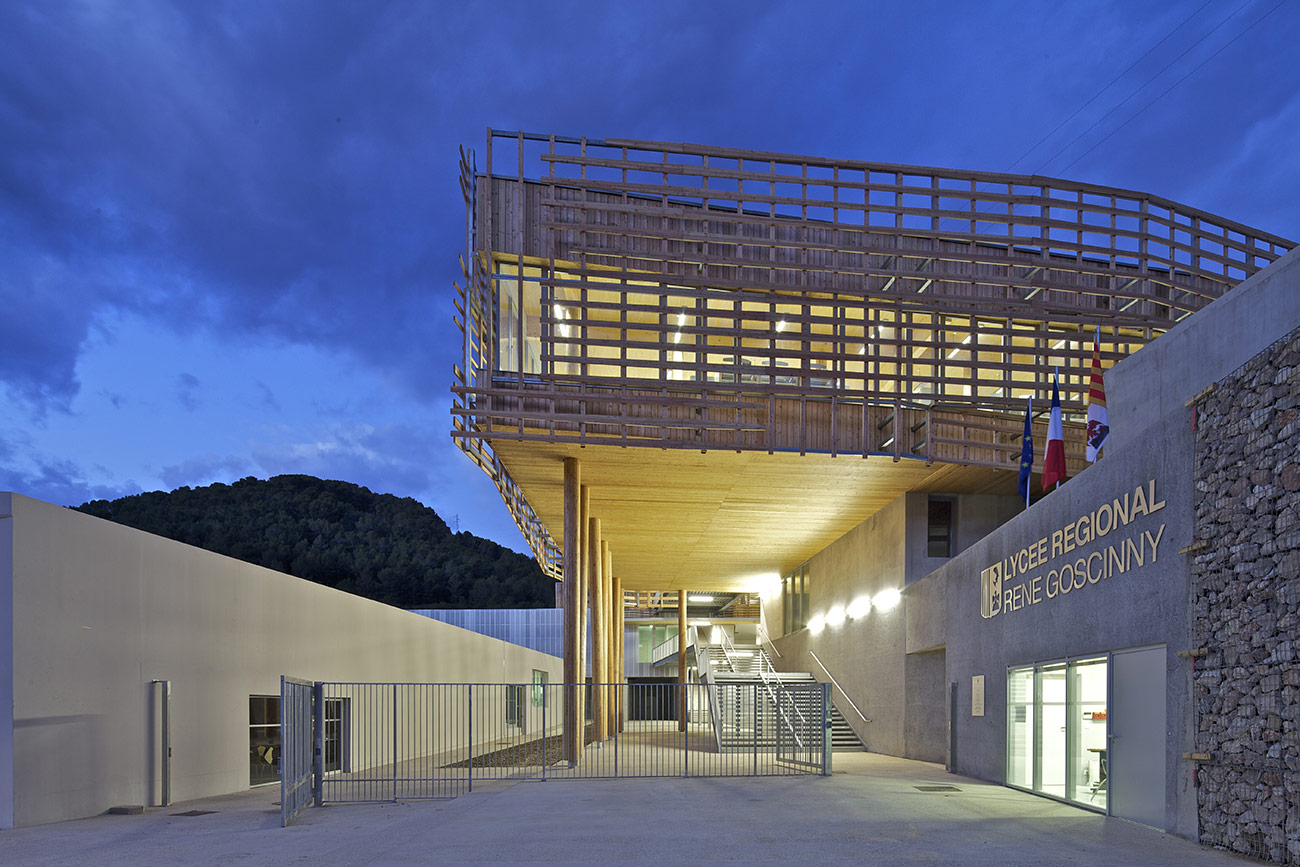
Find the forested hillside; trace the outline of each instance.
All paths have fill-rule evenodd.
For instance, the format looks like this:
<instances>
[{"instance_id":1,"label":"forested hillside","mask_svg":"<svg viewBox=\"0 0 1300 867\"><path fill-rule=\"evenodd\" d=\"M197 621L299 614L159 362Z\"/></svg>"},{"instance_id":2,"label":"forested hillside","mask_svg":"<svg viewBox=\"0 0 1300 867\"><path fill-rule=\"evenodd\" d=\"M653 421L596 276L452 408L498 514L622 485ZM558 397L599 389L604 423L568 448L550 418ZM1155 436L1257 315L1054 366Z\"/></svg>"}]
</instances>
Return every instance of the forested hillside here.
<instances>
[{"instance_id":1,"label":"forested hillside","mask_svg":"<svg viewBox=\"0 0 1300 867\"><path fill-rule=\"evenodd\" d=\"M140 494L111 501L95 500L76 507L83 512L400 607L551 607L554 603L554 585L531 559L466 531L453 534L436 512L413 499L373 493L364 487L302 475L283 475L264 480L249 477L235 483Z\"/></svg>"}]
</instances>

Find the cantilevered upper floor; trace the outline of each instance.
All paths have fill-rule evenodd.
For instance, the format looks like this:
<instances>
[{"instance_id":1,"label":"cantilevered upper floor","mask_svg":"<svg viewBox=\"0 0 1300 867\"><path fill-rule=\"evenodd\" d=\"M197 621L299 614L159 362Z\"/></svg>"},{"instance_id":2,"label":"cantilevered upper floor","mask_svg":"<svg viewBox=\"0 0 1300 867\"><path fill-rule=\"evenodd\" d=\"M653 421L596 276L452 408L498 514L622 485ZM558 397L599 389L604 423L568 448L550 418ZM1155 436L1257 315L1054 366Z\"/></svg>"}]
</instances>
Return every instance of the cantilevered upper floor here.
<instances>
[{"instance_id":1,"label":"cantilevered upper floor","mask_svg":"<svg viewBox=\"0 0 1300 867\"><path fill-rule=\"evenodd\" d=\"M580 139L489 130L481 167L472 152L461 155L467 238L458 306L464 358L456 370L453 437L493 477L544 568L558 572L559 458L578 455L596 471L607 521L622 529L646 588L682 586L691 571L735 567L756 544L782 545L787 566L903 491L1014 492L1025 406L1032 397L1041 445L1054 376L1059 378L1071 471L1082 469L1082 424L1094 338L1106 367L1131 354L1294 246L1284 239L1148 194L1050 178L837 160L663 142Z\"/></svg>"}]
</instances>

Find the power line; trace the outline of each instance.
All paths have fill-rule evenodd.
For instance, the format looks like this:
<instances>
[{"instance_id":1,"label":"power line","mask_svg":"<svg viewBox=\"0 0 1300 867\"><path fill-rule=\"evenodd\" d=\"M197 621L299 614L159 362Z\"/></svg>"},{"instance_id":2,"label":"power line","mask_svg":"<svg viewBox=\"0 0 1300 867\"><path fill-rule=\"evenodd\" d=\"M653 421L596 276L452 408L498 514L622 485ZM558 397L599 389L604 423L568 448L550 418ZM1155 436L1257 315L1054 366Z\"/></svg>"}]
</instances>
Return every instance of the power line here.
<instances>
[{"instance_id":1,"label":"power line","mask_svg":"<svg viewBox=\"0 0 1300 867\"><path fill-rule=\"evenodd\" d=\"M1059 171L1064 172L1084 157L1121 130L1129 123L1147 110L1156 102L1198 71L1288 1L1280 0L1272 7L1247 27L1182 77L1176 81L1109 133L1075 158Z\"/></svg>"},{"instance_id":2,"label":"power line","mask_svg":"<svg viewBox=\"0 0 1300 867\"><path fill-rule=\"evenodd\" d=\"M1114 85L1130 71L1149 56L1215 0L1207 0L1203 4L1186 17L1183 21L1170 31L1096 93L1026 151L1008 167L1008 171L1013 169L1028 156Z\"/></svg>"},{"instance_id":3,"label":"power line","mask_svg":"<svg viewBox=\"0 0 1300 867\"><path fill-rule=\"evenodd\" d=\"M1113 114L1153 81L1167 71L1195 48L1216 32L1230 20L1242 11L1253 0L1245 0L1241 4L1209 31L1190 45L1157 72L1136 88L1127 96L1090 125L1073 139L1059 149L1050 157L1038 166L1034 171L1035 174L1040 171L1062 154ZM1068 165L1060 169L1057 173L1064 172ZM1226 43L1224 47L1228 45L1242 34ZM1241 33L1247 32L1251 28L1249 27ZM1072 166L1077 159L1068 164ZM1280 0L1279 5L1287 0ZM1220 53L1216 51L1211 57Z\"/></svg>"}]
</instances>

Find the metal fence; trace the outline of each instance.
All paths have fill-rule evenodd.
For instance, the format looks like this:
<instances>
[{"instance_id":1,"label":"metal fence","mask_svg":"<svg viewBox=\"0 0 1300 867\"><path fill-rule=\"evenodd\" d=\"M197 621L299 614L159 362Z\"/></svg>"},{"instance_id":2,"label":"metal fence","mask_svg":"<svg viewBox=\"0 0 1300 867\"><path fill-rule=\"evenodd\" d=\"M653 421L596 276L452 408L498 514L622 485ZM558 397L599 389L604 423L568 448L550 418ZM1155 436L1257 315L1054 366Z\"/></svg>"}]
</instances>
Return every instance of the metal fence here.
<instances>
[{"instance_id":1,"label":"metal fence","mask_svg":"<svg viewBox=\"0 0 1300 867\"><path fill-rule=\"evenodd\" d=\"M315 686L310 682L288 677L281 677L281 812L282 826L287 826L299 812L312 802L314 770L313 757L313 713Z\"/></svg>"},{"instance_id":2,"label":"metal fence","mask_svg":"<svg viewBox=\"0 0 1300 867\"><path fill-rule=\"evenodd\" d=\"M829 701L823 684L787 685L774 691L763 684L584 684L576 690L584 707L583 737L567 749L563 735L565 684L468 684L324 682L315 684L315 803L357 803L450 798L472 790L475 781L829 774ZM306 737L301 727L289 727L286 713L284 756L287 770ZM292 789L285 773L286 806ZM680 718L684 701L687 721L683 729ZM598 726L592 714L603 714L604 724Z\"/></svg>"}]
</instances>

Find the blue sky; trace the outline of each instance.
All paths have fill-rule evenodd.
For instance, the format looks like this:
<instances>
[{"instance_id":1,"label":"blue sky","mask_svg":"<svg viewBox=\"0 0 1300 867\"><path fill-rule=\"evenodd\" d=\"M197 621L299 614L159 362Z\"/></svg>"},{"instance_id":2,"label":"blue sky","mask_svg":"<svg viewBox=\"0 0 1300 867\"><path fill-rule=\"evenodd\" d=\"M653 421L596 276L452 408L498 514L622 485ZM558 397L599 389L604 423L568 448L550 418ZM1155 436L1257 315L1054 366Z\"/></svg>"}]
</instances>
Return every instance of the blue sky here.
<instances>
[{"instance_id":1,"label":"blue sky","mask_svg":"<svg viewBox=\"0 0 1300 867\"><path fill-rule=\"evenodd\" d=\"M524 549L491 484L450 442L449 388L457 341L451 300L465 220L457 180L457 146L481 148L486 126L570 135L671 140L887 162L1045 174L1152 192L1293 239L1300 239L1300 1L1154 2L665 2L653 3L20 2L0 8L0 486L59 504L295 471L341 479L426 502L454 525Z\"/></svg>"}]
</instances>

